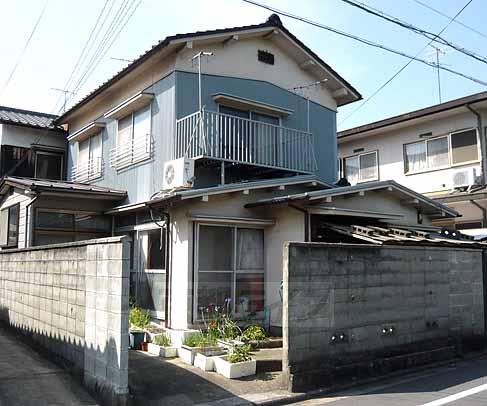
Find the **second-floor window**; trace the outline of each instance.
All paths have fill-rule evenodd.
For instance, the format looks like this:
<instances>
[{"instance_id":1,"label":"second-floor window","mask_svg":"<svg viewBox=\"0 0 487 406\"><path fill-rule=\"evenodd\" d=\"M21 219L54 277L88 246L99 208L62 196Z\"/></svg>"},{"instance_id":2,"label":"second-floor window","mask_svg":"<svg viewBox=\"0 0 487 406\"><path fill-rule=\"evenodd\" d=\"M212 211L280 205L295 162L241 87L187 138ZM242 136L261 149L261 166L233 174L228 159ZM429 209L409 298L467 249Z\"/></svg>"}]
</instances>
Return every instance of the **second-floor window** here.
<instances>
[{"instance_id":1,"label":"second-floor window","mask_svg":"<svg viewBox=\"0 0 487 406\"><path fill-rule=\"evenodd\" d=\"M479 158L477 136L477 131L473 128L452 133L444 136L432 138L404 145L405 163L405 173L413 173L437 169L447 168L451 166L462 165L468 163L477 162Z\"/></svg>"},{"instance_id":2,"label":"second-floor window","mask_svg":"<svg viewBox=\"0 0 487 406\"><path fill-rule=\"evenodd\" d=\"M84 140L79 142L78 162L74 176L77 181L86 181L98 178L102 175L102 134L100 133L91 136Z\"/></svg>"},{"instance_id":3,"label":"second-floor window","mask_svg":"<svg viewBox=\"0 0 487 406\"><path fill-rule=\"evenodd\" d=\"M56 180L60 180L63 176L64 156L64 152L59 152L36 149L6 145L1 145L0 176L17 176L33 178L40 178Z\"/></svg>"},{"instance_id":4,"label":"second-floor window","mask_svg":"<svg viewBox=\"0 0 487 406\"><path fill-rule=\"evenodd\" d=\"M119 169L136 163L142 161L151 157L152 150L151 139L151 107L148 105L118 120L117 148L113 157L112 155L112 165Z\"/></svg>"},{"instance_id":5,"label":"second-floor window","mask_svg":"<svg viewBox=\"0 0 487 406\"><path fill-rule=\"evenodd\" d=\"M378 180L378 152L376 151L361 154L344 158L344 175L348 181L352 184L369 181Z\"/></svg>"}]
</instances>

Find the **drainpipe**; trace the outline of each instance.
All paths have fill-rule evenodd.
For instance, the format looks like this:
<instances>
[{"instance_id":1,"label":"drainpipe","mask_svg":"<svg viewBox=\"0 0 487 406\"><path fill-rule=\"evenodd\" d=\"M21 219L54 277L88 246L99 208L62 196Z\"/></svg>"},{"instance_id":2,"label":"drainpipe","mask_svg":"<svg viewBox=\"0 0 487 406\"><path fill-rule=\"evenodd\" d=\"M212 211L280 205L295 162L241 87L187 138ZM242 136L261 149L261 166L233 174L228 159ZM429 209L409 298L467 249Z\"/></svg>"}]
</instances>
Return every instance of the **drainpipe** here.
<instances>
[{"instance_id":1,"label":"drainpipe","mask_svg":"<svg viewBox=\"0 0 487 406\"><path fill-rule=\"evenodd\" d=\"M474 200L470 200L470 203L480 209L482 213L482 228L486 228L487 226L487 209L479 204L475 201Z\"/></svg>"},{"instance_id":2,"label":"drainpipe","mask_svg":"<svg viewBox=\"0 0 487 406\"><path fill-rule=\"evenodd\" d=\"M482 186L486 186L487 170L487 159L486 148L485 137L482 130L483 130L482 118L479 112L472 107L471 104L466 104L465 106L470 112L476 116L477 120L477 128L479 136L480 141L481 155L481 171L482 173L481 178L481 182Z\"/></svg>"},{"instance_id":3,"label":"drainpipe","mask_svg":"<svg viewBox=\"0 0 487 406\"><path fill-rule=\"evenodd\" d=\"M32 223L31 232L30 234L28 234L29 222L29 210L31 206L40 196L40 192L35 192L34 195L33 199L25 206L26 214L26 219L25 223L26 225L25 232L25 236L26 248L30 247L32 244L32 239L31 237L33 230L34 223L33 225Z\"/></svg>"}]
</instances>

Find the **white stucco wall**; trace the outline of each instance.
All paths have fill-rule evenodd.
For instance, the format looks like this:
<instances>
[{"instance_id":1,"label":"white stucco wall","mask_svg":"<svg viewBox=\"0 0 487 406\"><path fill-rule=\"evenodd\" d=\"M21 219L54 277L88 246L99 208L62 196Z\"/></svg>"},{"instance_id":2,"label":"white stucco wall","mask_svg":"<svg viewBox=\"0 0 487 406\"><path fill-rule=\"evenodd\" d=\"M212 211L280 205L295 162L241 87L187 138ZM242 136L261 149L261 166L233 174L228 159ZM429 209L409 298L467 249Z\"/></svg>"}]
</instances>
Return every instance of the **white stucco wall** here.
<instances>
[{"instance_id":1,"label":"white stucco wall","mask_svg":"<svg viewBox=\"0 0 487 406\"><path fill-rule=\"evenodd\" d=\"M339 158L355 155L354 149L364 148L364 152L378 150L379 174L379 180L394 180L420 193L431 193L452 189L453 174L460 169L471 167L477 168L476 173L480 176L480 163L457 166L451 168L406 175L404 171L403 145L408 143L421 140L418 135L430 132L435 136L444 135L458 130L477 127L477 118L470 112L466 110L458 113L445 115L438 117L430 116L427 120L423 120L419 123L406 125L399 129L381 131L376 134L351 140L344 139L338 141ZM483 114L487 120L485 110Z\"/></svg>"}]
</instances>

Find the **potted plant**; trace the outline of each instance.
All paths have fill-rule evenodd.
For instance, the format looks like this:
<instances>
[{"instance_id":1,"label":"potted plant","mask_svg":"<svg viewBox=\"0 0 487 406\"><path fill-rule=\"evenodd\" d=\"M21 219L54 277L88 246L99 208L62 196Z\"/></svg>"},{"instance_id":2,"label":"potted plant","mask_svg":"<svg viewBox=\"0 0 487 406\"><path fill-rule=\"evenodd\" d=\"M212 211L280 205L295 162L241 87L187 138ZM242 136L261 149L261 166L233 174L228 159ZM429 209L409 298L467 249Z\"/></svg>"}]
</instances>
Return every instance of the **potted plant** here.
<instances>
[{"instance_id":1,"label":"potted plant","mask_svg":"<svg viewBox=\"0 0 487 406\"><path fill-rule=\"evenodd\" d=\"M228 378L233 379L256 374L256 360L251 358L250 353L251 345L245 344L238 346L234 346L227 355L219 357L215 357L214 361L216 372Z\"/></svg>"},{"instance_id":2,"label":"potted plant","mask_svg":"<svg viewBox=\"0 0 487 406\"><path fill-rule=\"evenodd\" d=\"M176 347L171 346L171 342L169 337L166 333L162 334L155 335L151 342L147 344L149 353L155 355L160 356L166 358L176 357L177 353Z\"/></svg>"},{"instance_id":3,"label":"potted plant","mask_svg":"<svg viewBox=\"0 0 487 406\"><path fill-rule=\"evenodd\" d=\"M265 330L261 326L257 325L249 325L244 331L241 337L241 340L246 343L251 345L252 348L256 348L260 346L261 343L267 340L267 336Z\"/></svg>"},{"instance_id":4,"label":"potted plant","mask_svg":"<svg viewBox=\"0 0 487 406\"><path fill-rule=\"evenodd\" d=\"M195 348L194 365L204 371L214 371L214 358L217 356L223 355L225 352L224 348L216 345L216 338L211 333L207 331L203 336L202 340L198 343L198 347Z\"/></svg>"},{"instance_id":5,"label":"potted plant","mask_svg":"<svg viewBox=\"0 0 487 406\"><path fill-rule=\"evenodd\" d=\"M137 306L132 306L129 312L129 323L130 327L129 332L129 336L130 348L136 350L141 350L144 342L145 333L144 329L150 322L150 314Z\"/></svg>"},{"instance_id":6,"label":"potted plant","mask_svg":"<svg viewBox=\"0 0 487 406\"><path fill-rule=\"evenodd\" d=\"M196 352L196 348L199 346L203 339L203 332L196 332L187 335L183 338L182 345L178 349L178 355L182 361L190 365L193 365Z\"/></svg>"}]
</instances>

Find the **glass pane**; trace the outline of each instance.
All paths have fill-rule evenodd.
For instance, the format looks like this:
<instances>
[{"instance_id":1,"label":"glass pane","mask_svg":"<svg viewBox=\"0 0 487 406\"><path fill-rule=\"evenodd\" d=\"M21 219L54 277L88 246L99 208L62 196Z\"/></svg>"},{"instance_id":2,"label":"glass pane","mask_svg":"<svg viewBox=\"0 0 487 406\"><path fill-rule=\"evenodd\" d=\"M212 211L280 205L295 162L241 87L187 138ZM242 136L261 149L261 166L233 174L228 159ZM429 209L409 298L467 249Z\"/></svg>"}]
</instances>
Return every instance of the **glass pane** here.
<instances>
[{"instance_id":1,"label":"glass pane","mask_svg":"<svg viewBox=\"0 0 487 406\"><path fill-rule=\"evenodd\" d=\"M421 141L416 143L408 144L405 146L406 156L406 172L414 172L418 171L425 170L427 166L426 163L426 147L425 142Z\"/></svg>"},{"instance_id":2,"label":"glass pane","mask_svg":"<svg viewBox=\"0 0 487 406\"><path fill-rule=\"evenodd\" d=\"M77 214L74 219L75 223L75 229L78 231L90 231L111 232L111 221L109 217L91 215L87 215Z\"/></svg>"},{"instance_id":3,"label":"glass pane","mask_svg":"<svg viewBox=\"0 0 487 406\"><path fill-rule=\"evenodd\" d=\"M140 272L139 297L139 305L143 308L163 314L165 310L166 282L166 274L158 273L159 274Z\"/></svg>"},{"instance_id":4,"label":"glass pane","mask_svg":"<svg viewBox=\"0 0 487 406\"><path fill-rule=\"evenodd\" d=\"M345 158L345 176L348 181L352 184L357 183L359 180L359 158L360 157L356 156L355 157Z\"/></svg>"},{"instance_id":5,"label":"glass pane","mask_svg":"<svg viewBox=\"0 0 487 406\"><path fill-rule=\"evenodd\" d=\"M427 141L428 163L428 168L436 168L446 166L449 164L448 145L448 138L446 137L436 139Z\"/></svg>"},{"instance_id":6,"label":"glass pane","mask_svg":"<svg viewBox=\"0 0 487 406\"><path fill-rule=\"evenodd\" d=\"M259 229L237 229L237 270L264 270L264 231Z\"/></svg>"},{"instance_id":7,"label":"glass pane","mask_svg":"<svg viewBox=\"0 0 487 406\"><path fill-rule=\"evenodd\" d=\"M452 163L454 164L478 160L477 134L476 130L472 129L451 135L452 155Z\"/></svg>"},{"instance_id":8,"label":"glass pane","mask_svg":"<svg viewBox=\"0 0 487 406\"><path fill-rule=\"evenodd\" d=\"M59 154L52 154L42 153L36 152L36 164L35 177L40 178L58 180L62 177L63 156Z\"/></svg>"},{"instance_id":9,"label":"glass pane","mask_svg":"<svg viewBox=\"0 0 487 406\"><path fill-rule=\"evenodd\" d=\"M249 111L243 110L238 109L226 106L220 105L219 108L219 113L224 114L242 118L247 118L247 120L250 116L250 115Z\"/></svg>"},{"instance_id":10,"label":"glass pane","mask_svg":"<svg viewBox=\"0 0 487 406\"><path fill-rule=\"evenodd\" d=\"M89 154L90 140L89 138L85 140L80 142L79 142L78 146L79 150L78 159L78 165L82 165L87 163L89 159Z\"/></svg>"},{"instance_id":11,"label":"glass pane","mask_svg":"<svg viewBox=\"0 0 487 406\"><path fill-rule=\"evenodd\" d=\"M216 308L227 311L232 311L231 303L233 279L233 273L229 272L198 272L198 318L201 318L201 311L205 311L213 312Z\"/></svg>"},{"instance_id":12,"label":"glass pane","mask_svg":"<svg viewBox=\"0 0 487 406\"><path fill-rule=\"evenodd\" d=\"M74 241L74 233L68 233L56 234L36 232L35 235L35 246L41 245L45 245L61 243L72 242Z\"/></svg>"},{"instance_id":13,"label":"glass pane","mask_svg":"<svg viewBox=\"0 0 487 406\"><path fill-rule=\"evenodd\" d=\"M361 180L366 180L377 179L378 175L377 159L377 155L374 151L374 153L367 154L360 156L360 165L361 169L360 172L360 176Z\"/></svg>"},{"instance_id":14,"label":"glass pane","mask_svg":"<svg viewBox=\"0 0 487 406\"><path fill-rule=\"evenodd\" d=\"M19 207L20 206L16 205L9 208L9 212L8 217L9 217L8 224L9 222L8 231L8 245L11 246L17 246L18 230L19 211Z\"/></svg>"},{"instance_id":15,"label":"glass pane","mask_svg":"<svg viewBox=\"0 0 487 406\"><path fill-rule=\"evenodd\" d=\"M90 146L89 157L92 162L90 169L90 176L96 175L101 173L102 151L102 137L100 133L96 135L91 137L90 140Z\"/></svg>"},{"instance_id":16,"label":"glass pane","mask_svg":"<svg viewBox=\"0 0 487 406\"><path fill-rule=\"evenodd\" d=\"M152 230L148 232L148 239L147 262L147 269L165 269L165 229L159 229L157 230ZM160 235L162 230L162 236Z\"/></svg>"},{"instance_id":17,"label":"glass pane","mask_svg":"<svg viewBox=\"0 0 487 406\"><path fill-rule=\"evenodd\" d=\"M74 215L71 213L60 213L44 211L37 211L36 222L36 227L50 228L73 229L73 223Z\"/></svg>"},{"instance_id":18,"label":"glass pane","mask_svg":"<svg viewBox=\"0 0 487 406\"><path fill-rule=\"evenodd\" d=\"M132 148L132 114L128 114L130 115L124 117L118 121L117 147L119 153L128 153Z\"/></svg>"},{"instance_id":19,"label":"glass pane","mask_svg":"<svg viewBox=\"0 0 487 406\"><path fill-rule=\"evenodd\" d=\"M242 315L256 312L263 311L264 307L264 275L261 273L255 273L251 274L237 274L236 279L236 313Z\"/></svg>"},{"instance_id":20,"label":"glass pane","mask_svg":"<svg viewBox=\"0 0 487 406\"><path fill-rule=\"evenodd\" d=\"M150 127L151 123L150 120L151 116L150 111L150 104L134 113L134 140L141 139L145 139L150 133Z\"/></svg>"},{"instance_id":21,"label":"glass pane","mask_svg":"<svg viewBox=\"0 0 487 406\"><path fill-rule=\"evenodd\" d=\"M279 124L279 118L277 117L267 115L259 113L252 112L251 115L251 119L255 121L261 122L278 126Z\"/></svg>"},{"instance_id":22,"label":"glass pane","mask_svg":"<svg viewBox=\"0 0 487 406\"><path fill-rule=\"evenodd\" d=\"M25 177L34 177L35 156L29 148L16 147L7 145L1 145L1 175L7 175Z\"/></svg>"},{"instance_id":23,"label":"glass pane","mask_svg":"<svg viewBox=\"0 0 487 406\"><path fill-rule=\"evenodd\" d=\"M199 231L199 247L198 254L199 270L225 270L229 271L233 270L233 228L229 227L209 226L200 226Z\"/></svg>"}]
</instances>

